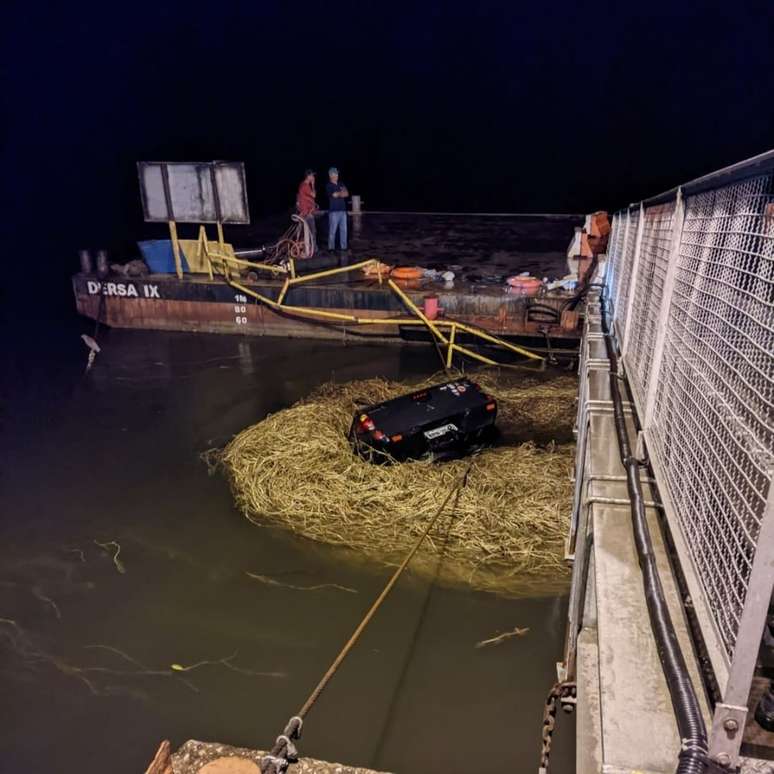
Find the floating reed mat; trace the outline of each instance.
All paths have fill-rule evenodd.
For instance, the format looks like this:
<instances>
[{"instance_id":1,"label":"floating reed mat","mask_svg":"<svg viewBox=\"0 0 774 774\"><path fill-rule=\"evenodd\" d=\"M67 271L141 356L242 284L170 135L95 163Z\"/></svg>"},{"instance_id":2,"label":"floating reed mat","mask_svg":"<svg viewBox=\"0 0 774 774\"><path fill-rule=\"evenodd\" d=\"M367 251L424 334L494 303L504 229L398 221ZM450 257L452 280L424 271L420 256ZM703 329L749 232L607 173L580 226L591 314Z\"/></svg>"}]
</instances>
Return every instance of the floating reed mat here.
<instances>
[{"instance_id":1,"label":"floating reed mat","mask_svg":"<svg viewBox=\"0 0 774 774\"><path fill-rule=\"evenodd\" d=\"M376 379L324 385L307 398L240 432L217 456L228 475L238 507L256 524L278 523L307 538L348 547L378 561L390 564L400 562L472 460L467 483L448 505L410 566L415 572L439 576L441 580L514 595L549 593L566 586L568 574L563 562L563 551L572 498L571 473L574 455L571 432L574 415L575 379L566 376L548 383L480 373L472 377L498 399L499 444L469 458L439 463L423 461L377 466L354 455L346 436L356 409L401 395L412 389L449 379L442 375L421 384L406 384ZM540 444L526 438L541 437Z\"/></svg>"}]
</instances>

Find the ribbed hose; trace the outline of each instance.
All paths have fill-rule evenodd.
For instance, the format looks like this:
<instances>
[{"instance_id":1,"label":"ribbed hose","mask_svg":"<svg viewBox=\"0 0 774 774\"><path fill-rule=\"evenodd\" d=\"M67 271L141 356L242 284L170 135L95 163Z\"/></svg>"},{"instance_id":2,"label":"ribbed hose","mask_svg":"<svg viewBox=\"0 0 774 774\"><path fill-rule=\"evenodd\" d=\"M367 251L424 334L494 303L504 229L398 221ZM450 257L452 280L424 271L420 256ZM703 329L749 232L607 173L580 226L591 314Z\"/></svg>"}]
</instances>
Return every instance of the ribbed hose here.
<instances>
[{"instance_id":1,"label":"ribbed hose","mask_svg":"<svg viewBox=\"0 0 774 774\"><path fill-rule=\"evenodd\" d=\"M601 319L607 353L610 364L610 384L617 438L623 464L626 470L628 492L631 504L634 537L643 581L647 607L659 657L669 690L681 740L681 748L676 774L701 774L706 771L708 754L707 732L696 695L688 673L664 596L663 588L658 573L649 528L647 523L637 461L632 454L627 431L619 383L618 360L610 331L608 327L604 295L601 299Z\"/></svg>"}]
</instances>

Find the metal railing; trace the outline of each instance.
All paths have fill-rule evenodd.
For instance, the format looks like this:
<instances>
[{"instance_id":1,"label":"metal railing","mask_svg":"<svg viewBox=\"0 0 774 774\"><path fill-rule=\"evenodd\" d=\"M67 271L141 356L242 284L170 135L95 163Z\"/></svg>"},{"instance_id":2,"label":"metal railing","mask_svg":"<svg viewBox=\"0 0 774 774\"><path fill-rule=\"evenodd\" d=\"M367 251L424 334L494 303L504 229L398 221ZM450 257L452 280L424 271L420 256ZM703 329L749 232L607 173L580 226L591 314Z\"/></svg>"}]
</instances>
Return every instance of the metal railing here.
<instances>
[{"instance_id":1,"label":"metal railing","mask_svg":"<svg viewBox=\"0 0 774 774\"><path fill-rule=\"evenodd\" d=\"M620 211L614 217L605 279L619 346L668 521L722 697L715 710L710 754L737 756L741 734L728 734L722 724L732 718L743 729L749 690L774 580L774 275L774 155L774 150Z\"/></svg>"}]
</instances>

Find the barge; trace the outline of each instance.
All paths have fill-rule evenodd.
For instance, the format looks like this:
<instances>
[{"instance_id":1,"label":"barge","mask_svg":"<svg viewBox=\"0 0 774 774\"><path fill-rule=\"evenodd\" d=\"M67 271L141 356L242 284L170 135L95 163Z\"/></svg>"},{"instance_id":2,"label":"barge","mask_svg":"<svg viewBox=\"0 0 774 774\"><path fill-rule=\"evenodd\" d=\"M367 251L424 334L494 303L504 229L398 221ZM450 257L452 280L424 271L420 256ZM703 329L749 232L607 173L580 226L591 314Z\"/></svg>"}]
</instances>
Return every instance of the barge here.
<instances>
[{"instance_id":1,"label":"barge","mask_svg":"<svg viewBox=\"0 0 774 774\"><path fill-rule=\"evenodd\" d=\"M71 280L79 314L111 327L235 334L340 339L344 336L371 338L383 341L427 341L433 338L426 325L418 325L412 305L443 326L451 320L543 353L577 352L582 330L582 305L576 300L577 290L563 286L529 295L507 285L506 277L526 270L540 278L564 277L568 271L567 245L580 221L578 216L395 215L366 213L350 216L353 226L352 251L342 256L322 253L322 257L294 262L298 278L286 287L286 277L278 273L245 271L248 267L232 264L228 278L217 272L152 272L135 277L109 271L104 262L99 273L86 264ZM396 282L399 293L379 276L347 267L360 265L371 258L392 266L410 264L426 270L427 277ZM235 259L258 252L250 247L269 232L270 224L262 231L251 226L248 234L232 226L227 249ZM501 227L511 236L520 229L530 233L531 244L504 245L492 241L491 232ZM459 344L474 343L471 334L460 331ZM442 280L441 274L451 269L455 276L452 282Z\"/></svg>"}]
</instances>

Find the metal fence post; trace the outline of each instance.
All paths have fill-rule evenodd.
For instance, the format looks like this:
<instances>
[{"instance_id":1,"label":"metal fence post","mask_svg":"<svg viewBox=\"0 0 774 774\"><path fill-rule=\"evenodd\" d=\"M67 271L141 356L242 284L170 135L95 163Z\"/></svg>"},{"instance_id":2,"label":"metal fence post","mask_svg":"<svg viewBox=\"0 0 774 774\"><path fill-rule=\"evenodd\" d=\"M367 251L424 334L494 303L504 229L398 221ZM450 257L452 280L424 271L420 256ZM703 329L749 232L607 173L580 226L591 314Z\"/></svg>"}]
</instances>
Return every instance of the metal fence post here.
<instances>
[{"instance_id":1,"label":"metal fence post","mask_svg":"<svg viewBox=\"0 0 774 774\"><path fill-rule=\"evenodd\" d=\"M743 609L722 703L716 704L709 744L710 757L725 766L736 767L748 710L747 704L758 653L774 584L774 485L770 483L765 510L763 514ZM774 481L774 468L768 474L769 481Z\"/></svg>"},{"instance_id":2,"label":"metal fence post","mask_svg":"<svg viewBox=\"0 0 774 774\"><path fill-rule=\"evenodd\" d=\"M612 261L614 257L615 244L616 234L618 226L619 215L614 213L611 223L611 230L609 236L608 247L602 280L602 284L607 287L610 281L611 267Z\"/></svg>"},{"instance_id":3,"label":"metal fence post","mask_svg":"<svg viewBox=\"0 0 774 774\"><path fill-rule=\"evenodd\" d=\"M648 377L648 388L642 420L642 428L650 428L655 402L655 398L663 355L667 325L679 256L685 213L684 201L681 188L678 187L672 225L672 241L656 327L656 337Z\"/></svg>"},{"instance_id":4,"label":"metal fence post","mask_svg":"<svg viewBox=\"0 0 774 774\"><path fill-rule=\"evenodd\" d=\"M621 248L618 252L616 259L616 265L612 273L615 284L614 293L609 299L612 303L612 318L614 323L618 316L618 303L620 295L621 285L620 281L622 268L621 263L622 257L625 256L629 239L630 230L630 209L626 209L626 220L623 226L624 232Z\"/></svg>"},{"instance_id":5,"label":"metal fence post","mask_svg":"<svg viewBox=\"0 0 774 774\"><path fill-rule=\"evenodd\" d=\"M642 251L642 241L644 229L645 211L643 203L640 203L640 211L638 221L635 245L629 282L626 312L626 317L622 334L621 349L622 359L624 359L628 351L629 339L629 332L639 270L640 259ZM623 364L626 366L625 359Z\"/></svg>"}]
</instances>

